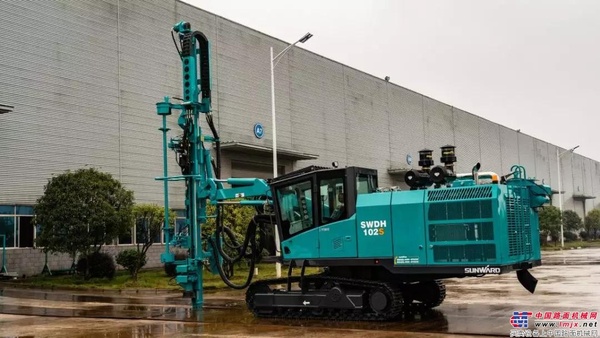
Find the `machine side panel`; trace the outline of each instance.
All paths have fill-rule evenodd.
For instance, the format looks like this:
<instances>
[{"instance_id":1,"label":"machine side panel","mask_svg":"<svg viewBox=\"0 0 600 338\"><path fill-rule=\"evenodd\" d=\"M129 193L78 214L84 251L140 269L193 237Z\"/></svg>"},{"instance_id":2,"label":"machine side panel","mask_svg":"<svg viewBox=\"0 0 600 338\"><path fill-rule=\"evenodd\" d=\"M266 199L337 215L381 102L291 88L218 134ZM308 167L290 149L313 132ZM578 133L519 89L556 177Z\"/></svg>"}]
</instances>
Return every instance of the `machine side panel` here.
<instances>
[{"instance_id":1,"label":"machine side panel","mask_svg":"<svg viewBox=\"0 0 600 338\"><path fill-rule=\"evenodd\" d=\"M530 233L531 243L531 256L528 260L541 260L541 256L540 231L539 216L538 212L531 209L530 214L530 220L531 228L530 226L531 235Z\"/></svg>"},{"instance_id":2,"label":"machine side panel","mask_svg":"<svg viewBox=\"0 0 600 338\"><path fill-rule=\"evenodd\" d=\"M425 265L427 261L427 253L425 235L424 202L425 190L415 190L392 193L391 210L394 232L393 244L394 266L419 265Z\"/></svg>"},{"instance_id":3,"label":"machine side panel","mask_svg":"<svg viewBox=\"0 0 600 338\"><path fill-rule=\"evenodd\" d=\"M356 219L358 243L358 252L360 258L374 257L375 258L388 257L392 256L392 241L393 235L392 231L391 206L391 192L383 192L385 193L362 194L357 196L357 208Z\"/></svg>"},{"instance_id":4,"label":"machine side panel","mask_svg":"<svg viewBox=\"0 0 600 338\"><path fill-rule=\"evenodd\" d=\"M493 208L495 217L494 222L494 238L496 238L496 245L497 259L501 262L508 262L510 250L510 238L514 234L510 232L513 230L508 224L512 222L509 219L511 211L509 209L513 206L510 202L507 185L498 185L496 197L493 201Z\"/></svg>"},{"instance_id":5,"label":"machine side panel","mask_svg":"<svg viewBox=\"0 0 600 338\"><path fill-rule=\"evenodd\" d=\"M427 190L425 194L425 210L427 241L427 263L434 265L446 265L469 264L477 265L486 264L494 264L498 262L497 243L498 239L494 230L495 226L494 222L496 211L494 202L498 195L498 186L490 184L446 189Z\"/></svg>"},{"instance_id":6,"label":"machine side panel","mask_svg":"<svg viewBox=\"0 0 600 338\"><path fill-rule=\"evenodd\" d=\"M319 258L319 238L318 234L319 228L315 228L295 236L282 242L281 245L283 258L284 260L295 259L302 259Z\"/></svg>"},{"instance_id":7,"label":"machine side panel","mask_svg":"<svg viewBox=\"0 0 600 338\"><path fill-rule=\"evenodd\" d=\"M537 214L531 207L533 197L526 186L514 184L510 184L506 186L505 209L505 214L499 213L499 218L498 222L507 225L500 230L507 235L505 248L503 252L507 254L500 263L507 264L512 264L520 262L541 259L539 236L539 223Z\"/></svg>"},{"instance_id":8,"label":"machine side panel","mask_svg":"<svg viewBox=\"0 0 600 338\"><path fill-rule=\"evenodd\" d=\"M324 225L318 228L319 230L319 253L321 258L329 258L333 257L340 258L357 258L357 244L356 221L356 217L352 216L351 218L333 223Z\"/></svg>"}]
</instances>

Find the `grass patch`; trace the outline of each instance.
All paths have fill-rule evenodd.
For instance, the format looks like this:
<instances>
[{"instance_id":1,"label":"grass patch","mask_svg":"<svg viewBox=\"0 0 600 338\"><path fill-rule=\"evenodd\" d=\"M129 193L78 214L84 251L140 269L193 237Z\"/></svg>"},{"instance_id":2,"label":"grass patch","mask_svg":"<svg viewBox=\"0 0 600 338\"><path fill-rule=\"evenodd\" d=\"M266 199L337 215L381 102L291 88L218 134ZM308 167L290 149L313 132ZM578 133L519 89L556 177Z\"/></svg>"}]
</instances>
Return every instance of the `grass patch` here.
<instances>
[{"instance_id":1,"label":"grass patch","mask_svg":"<svg viewBox=\"0 0 600 338\"><path fill-rule=\"evenodd\" d=\"M101 278L92 278L86 281L82 276L76 275L66 275L50 276L42 275L29 277L15 281L16 283L33 287L46 288L102 289L111 290L130 289L169 289L176 290L177 286L174 281L169 282L170 278L166 275L162 269L149 269L140 271L137 281L132 280L127 271L117 271L113 279Z\"/></svg>"},{"instance_id":2,"label":"grass patch","mask_svg":"<svg viewBox=\"0 0 600 338\"><path fill-rule=\"evenodd\" d=\"M596 247L600 248L600 240L593 240L591 241L570 241L564 243L564 249L572 249L580 247L581 248L592 248ZM541 249L545 251L557 251L562 249L559 241L555 244L554 243L550 244L542 245Z\"/></svg>"},{"instance_id":3,"label":"grass patch","mask_svg":"<svg viewBox=\"0 0 600 338\"><path fill-rule=\"evenodd\" d=\"M137 289L149 289L182 290L172 277L167 276L163 269L155 268L157 269L146 269L139 272L137 282L132 279L127 271L121 270L117 271L113 279L101 278L93 278L85 281L81 276L75 275L47 276L43 275L29 277L15 281L12 281L24 286L42 288L87 289L110 290ZM218 274L214 275L206 270L203 275L203 283L205 289L229 288L223 282ZM259 275L255 276L253 280L275 278L276 275L274 263L268 264L258 264ZM231 279L234 284L242 284L246 280L248 273L248 268L242 267L235 269L235 275ZM306 275L317 273L318 268L306 268ZM294 275L299 275L301 268L294 268ZM283 267L282 275L287 275L287 268Z\"/></svg>"}]
</instances>

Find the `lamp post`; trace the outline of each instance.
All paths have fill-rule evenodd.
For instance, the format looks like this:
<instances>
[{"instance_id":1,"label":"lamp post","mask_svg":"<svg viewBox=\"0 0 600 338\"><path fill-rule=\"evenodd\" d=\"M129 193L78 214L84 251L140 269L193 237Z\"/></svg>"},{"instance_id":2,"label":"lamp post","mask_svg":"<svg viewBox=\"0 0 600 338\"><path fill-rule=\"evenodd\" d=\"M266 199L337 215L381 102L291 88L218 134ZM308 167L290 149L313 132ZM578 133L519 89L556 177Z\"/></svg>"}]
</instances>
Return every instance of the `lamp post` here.
<instances>
[{"instance_id":1,"label":"lamp post","mask_svg":"<svg viewBox=\"0 0 600 338\"><path fill-rule=\"evenodd\" d=\"M558 179L558 189L559 199L560 219L561 241L561 247L564 248L564 233L563 214L562 191L562 181L560 160L562 155L569 152L573 152L580 146L578 145L570 149L566 150L561 153L560 154L558 146L556 151L557 155L557 159Z\"/></svg>"},{"instance_id":2,"label":"lamp post","mask_svg":"<svg viewBox=\"0 0 600 338\"><path fill-rule=\"evenodd\" d=\"M0 114L4 114L9 113L13 111L14 107L12 106L1 104L0 105Z\"/></svg>"},{"instance_id":3,"label":"lamp post","mask_svg":"<svg viewBox=\"0 0 600 338\"><path fill-rule=\"evenodd\" d=\"M273 56L273 47L270 47L271 88L272 119L273 139L273 178L277 177L278 173L277 162L277 152L276 129L275 97L274 71L274 67L279 63L281 57L294 46L298 43L304 43L313 36L311 33L306 33L303 37L287 47L274 57Z\"/></svg>"},{"instance_id":4,"label":"lamp post","mask_svg":"<svg viewBox=\"0 0 600 338\"><path fill-rule=\"evenodd\" d=\"M311 33L306 33L303 37L287 47L274 57L273 56L273 47L270 47L270 59L271 81L271 95L272 115L273 159L273 177L278 177L277 149L276 130L275 94L274 68L278 63L281 57L294 46L298 43L304 43L313 36ZM276 227L275 232L276 256L280 256L280 247L278 231ZM276 273L277 277L281 277L281 263L277 262L276 265Z\"/></svg>"}]
</instances>

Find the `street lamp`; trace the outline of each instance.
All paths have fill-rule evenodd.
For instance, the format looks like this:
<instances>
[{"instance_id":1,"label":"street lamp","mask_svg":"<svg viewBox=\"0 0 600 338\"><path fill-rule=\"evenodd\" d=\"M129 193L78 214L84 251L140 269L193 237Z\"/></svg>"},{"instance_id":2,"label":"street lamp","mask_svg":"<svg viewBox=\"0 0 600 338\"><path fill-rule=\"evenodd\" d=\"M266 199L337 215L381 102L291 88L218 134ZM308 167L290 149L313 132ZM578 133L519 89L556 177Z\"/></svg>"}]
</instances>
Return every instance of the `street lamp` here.
<instances>
[{"instance_id":1,"label":"street lamp","mask_svg":"<svg viewBox=\"0 0 600 338\"><path fill-rule=\"evenodd\" d=\"M277 156L276 126L275 99L274 69L274 68L279 62L281 57L294 46L298 43L304 43L313 36L311 33L306 33L303 37L287 47L274 57L273 56L273 47L270 47L270 54L271 76L271 93L272 115L273 142L273 178L277 177L278 173Z\"/></svg>"},{"instance_id":2,"label":"street lamp","mask_svg":"<svg viewBox=\"0 0 600 338\"><path fill-rule=\"evenodd\" d=\"M272 116L273 158L273 178L278 177L277 149L276 132L276 124L275 101L274 67L277 65L283 55L298 43L304 43L313 36L311 33L306 33L305 35L295 42L287 47L274 57L273 56L273 47L270 47L270 59L271 81L271 94ZM276 257L280 255L280 251L279 234L277 228L275 228ZM276 276L281 278L281 263L277 262L276 265Z\"/></svg>"},{"instance_id":3,"label":"street lamp","mask_svg":"<svg viewBox=\"0 0 600 338\"><path fill-rule=\"evenodd\" d=\"M0 104L0 114L3 114L12 112L14 108L13 106L6 105Z\"/></svg>"},{"instance_id":4,"label":"street lamp","mask_svg":"<svg viewBox=\"0 0 600 338\"><path fill-rule=\"evenodd\" d=\"M558 146L556 150L557 156L558 181L559 206L560 212L560 219L561 239L561 247L565 248L564 247L564 236L563 215L562 192L562 179L560 167L560 160L561 156L569 152L572 153L580 146L578 145L570 149L566 150L561 153L560 154Z\"/></svg>"}]
</instances>

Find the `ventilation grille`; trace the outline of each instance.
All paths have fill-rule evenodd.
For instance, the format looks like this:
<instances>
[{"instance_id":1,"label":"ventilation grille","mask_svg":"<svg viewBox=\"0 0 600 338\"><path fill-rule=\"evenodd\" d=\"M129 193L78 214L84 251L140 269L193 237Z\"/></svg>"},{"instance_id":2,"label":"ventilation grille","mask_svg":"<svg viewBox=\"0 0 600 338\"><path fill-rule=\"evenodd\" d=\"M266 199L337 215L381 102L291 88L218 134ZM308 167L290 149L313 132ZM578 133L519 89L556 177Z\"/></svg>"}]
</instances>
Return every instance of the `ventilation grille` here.
<instances>
[{"instance_id":1,"label":"ventilation grille","mask_svg":"<svg viewBox=\"0 0 600 338\"><path fill-rule=\"evenodd\" d=\"M467 219L492 219L492 200L482 200L480 201L467 201L461 202L433 203L429 204L428 217L428 221L462 220Z\"/></svg>"},{"instance_id":2,"label":"ventilation grille","mask_svg":"<svg viewBox=\"0 0 600 338\"><path fill-rule=\"evenodd\" d=\"M458 200L473 199L477 199L492 198L492 185L487 185L485 186L480 186L464 188L441 189L429 190L428 193L428 201L437 201Z\"/></svg>"},{"instance_id":3,"label":"ventilation grille","mask_svg":"<svg viewBox=\"0 0 600 338\"><path fill-rule=\"evenodd\" d=\"M529 201L527 191L527 189L523 187L514 187L509 189L506 200L508 232L509 252L509 256L529 255L532 253L531 236L531 230L529 210Z\"/></svg>"},{"instance_id":4,"label":"ventilation grille","mask_svg":"<svg viewBox=\"0 0 600 338\"><path fill-rule=\"evenodd\" d=\"M465 262L490 262L496 260L496 251L495 244L473 244L471 245L434 246L433 250L434 260L436 262L444 263Z\"/></svg>"},{"instance_id":5,"label":"ventilation grille","mask_svg":"<svg viewBox=\"0 0 600 338\"><path fill-rule=\"evenodd\" d=\"M466 223L444 224L429 224L429 239L431 242L440 241L469 241L492 240L494 239L493 226L493 222L480 222L476 223Z\"/></svg>"},{"instance_id":6,"label":"ventilation grille","mask_svg":"<svg viewBox=\"0 0 600 338\"><path fill-rule=\"evenodd\" d=\"M342 248L343 242L341 237L333 239L333 248L334 250Z\"/></svg>"}]
</instances>

